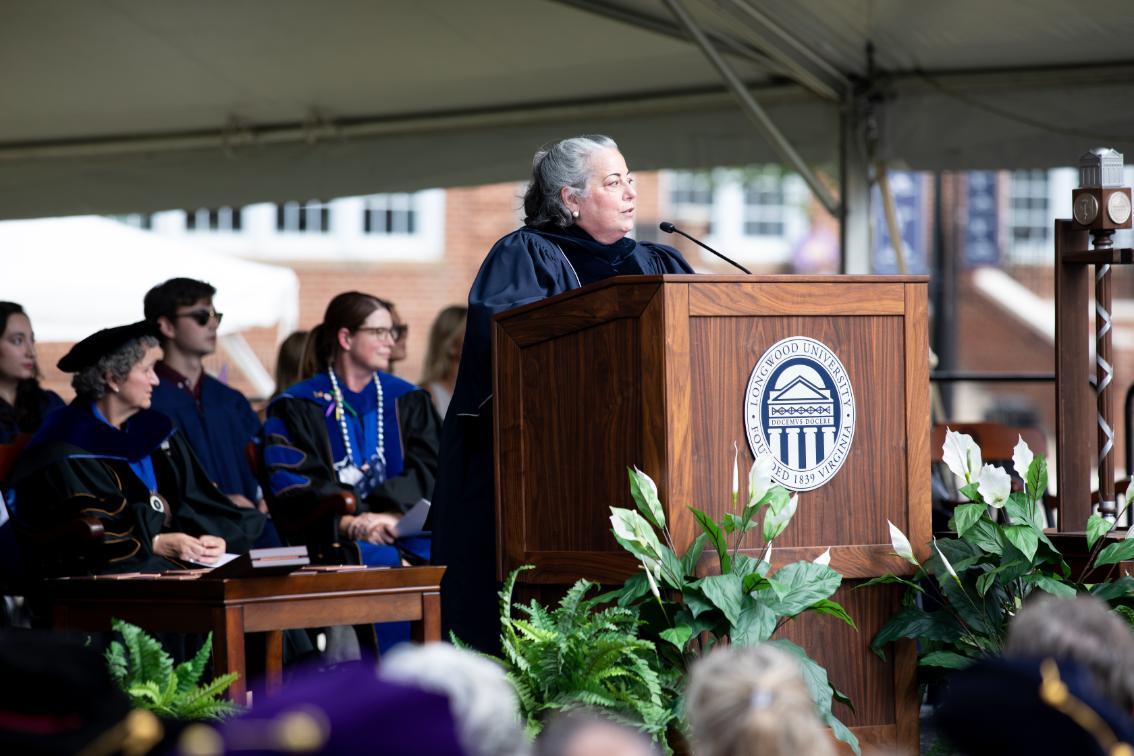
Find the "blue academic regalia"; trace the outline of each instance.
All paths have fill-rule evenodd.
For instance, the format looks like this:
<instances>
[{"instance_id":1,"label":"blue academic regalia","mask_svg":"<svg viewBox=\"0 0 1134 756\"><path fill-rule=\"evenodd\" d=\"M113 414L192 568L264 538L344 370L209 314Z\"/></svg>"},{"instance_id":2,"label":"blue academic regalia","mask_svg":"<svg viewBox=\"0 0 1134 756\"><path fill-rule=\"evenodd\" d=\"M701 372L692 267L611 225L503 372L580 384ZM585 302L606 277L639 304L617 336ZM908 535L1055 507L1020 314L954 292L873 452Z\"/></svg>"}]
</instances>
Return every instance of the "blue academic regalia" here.
<instances>
[{"instance_id":1,"label":"blue academic regalia","mask_svg":"<svg viewBox=\"0 0 1134 756\"><path fill-rule=\"evenodd\" d=\"M260 486L248 462L247 445L259 434L260 422L245 396L204 372L200 379L200 407L190 394L163 376L152 397L152 408L170 417L190 445L213 482L225 494L239 494L254 502L261 498Z\"/></svg>"},{"instance_id":2,"label":"blue academic regalia","mask_svg":"<svg viewBox=\"0 0 1134 756\"><path fill-rule=\"evenodd\" d=\"M491 320L495 314L617 275L681 274L694 272L678 251L666 246L625 238L611 245L600 244L575 225L565 229L546 230L524 227L500 239L485 258L469 293L467 327L455 391L444 422L441 446L441 469L431 509L434 563L449 565L442 583L443 628L482 651L494 651L499 643L498 601L496 597L492 405Z\"/></svg>"}]
</instances>

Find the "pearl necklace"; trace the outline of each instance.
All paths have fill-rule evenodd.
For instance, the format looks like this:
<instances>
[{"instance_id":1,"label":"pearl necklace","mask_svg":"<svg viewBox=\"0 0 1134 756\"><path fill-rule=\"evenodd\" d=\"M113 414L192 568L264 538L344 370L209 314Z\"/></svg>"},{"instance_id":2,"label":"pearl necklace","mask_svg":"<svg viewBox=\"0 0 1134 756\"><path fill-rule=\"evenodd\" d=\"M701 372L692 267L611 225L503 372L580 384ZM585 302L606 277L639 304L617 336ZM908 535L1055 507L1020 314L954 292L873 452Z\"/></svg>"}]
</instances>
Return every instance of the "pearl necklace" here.
<instances>
[{"instance_id":1,"label":"pearl necklace","mask_svg":"<svg viewBox=\"0 0 1134 756\"><path fill-rule=\"evenodd\" d=\"M345 403L333 368L328 365L328 373L332 388L333 401L335 402L335 414L339 424L343 443L346 454L341 467L338 467L340 481L353 486L362 479L362 470L354 463L353 450L346 421ZM376 404L377 426L375 453L382 467L385 468L384 439L384 401L383 390L376 371L372 376L376 394ZM363 468L367 467L368 461L363 461Z\"/></svg>"}]
</instances>

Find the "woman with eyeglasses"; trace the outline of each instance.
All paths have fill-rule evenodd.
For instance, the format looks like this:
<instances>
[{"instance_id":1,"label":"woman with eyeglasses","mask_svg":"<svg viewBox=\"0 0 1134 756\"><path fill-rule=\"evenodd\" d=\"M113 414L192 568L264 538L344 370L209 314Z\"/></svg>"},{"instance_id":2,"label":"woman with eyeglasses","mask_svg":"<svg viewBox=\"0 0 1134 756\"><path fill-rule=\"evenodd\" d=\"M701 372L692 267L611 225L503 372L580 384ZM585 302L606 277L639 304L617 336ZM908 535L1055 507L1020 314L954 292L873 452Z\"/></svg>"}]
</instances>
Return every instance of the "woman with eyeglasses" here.
<instances>
[{"instance_id":1,"label":"woman with eyeglasses","mask_svg":"<svg viewBox=\"0 0 1134 756\"><path fill-rule=\"evenodd\" d=\"M386 372L396 337L389 308L376 297L358 292L345 292L331 299L322 321L308 333L300 376L307 378L285 390L269 405L264 430L264 459L269 507L277 521L300 522L331 494L344 491L355 493L357 512L314 525L304 538L314 558L327 563L362 563L370 565L399 565L403 558L428 560L428 539L398 540L395 529L402 515L422 499L431 500L437 470L440 423L427 392Z\"/></svg>"},{"instance_id":2,"label":"woman with eyeglasses","mask_svg":"<svg viewBox=\"0 0 1134 756\"><path fill-rule=\"evenodd\" d=\"M495 578L495 534L491 334L493 315L616 275L693 273L692 269L676 249L630 238L635 225L637 191L633 177L616 143L607 136L591 135L565 139L537 150L532 163L530 181L524 197L525 225L497 241L482 264L469 292L467 325L455 390L445 418L441 468L431 516L434 526L434 563L449 565L442 582L443 627L479 650L492 652L499 644L498 584Z\"/></svg>"},{"instance_id":3,"label":"woman with eyeglasses","mask_svg":"<svg viewBox=\"0 0 1134 756\"><path fill-rule=\"evenodd\" d=\"M21 306L13 302L0 301L0 444L10 443L17 435L36 432L48 413L64 405L61 398L54 392L41 388L39 384L34 335L31 322Z\"/></svg>"}]
</instances>

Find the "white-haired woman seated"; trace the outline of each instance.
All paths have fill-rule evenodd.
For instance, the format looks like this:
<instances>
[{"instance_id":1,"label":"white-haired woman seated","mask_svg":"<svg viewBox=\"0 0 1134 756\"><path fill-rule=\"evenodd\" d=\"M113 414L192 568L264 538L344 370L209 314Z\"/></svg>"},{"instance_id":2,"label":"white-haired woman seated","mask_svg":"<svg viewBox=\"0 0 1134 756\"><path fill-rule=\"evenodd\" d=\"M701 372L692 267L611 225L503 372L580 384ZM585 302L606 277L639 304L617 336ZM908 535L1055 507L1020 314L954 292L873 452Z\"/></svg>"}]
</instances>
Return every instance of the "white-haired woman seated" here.
<instances>
[{"instance_id":1,"label":"white-haired woman seated","mask_svg":"<svg viewBox=\"0 0 1134 756\"><path fill-rule=\"evenodd\" d=\"M64 521L86 516L97 518L105 530L103 545L92 558L53 549L34 536L35 548L22 548L23 557L32 573L67 574L161 570L196 563L211 564L226 552L241 553L257 545L280 545L265 516L255 510L237 508L210 481L193 452L165 415L150 409L152 391L158 380L153 367L163 353L148 322L101 330L76 344L59 362L59 369L74 374L75 402L51 414L24 451L13 472L17 531L30 537L50 531Z\"/></svg>"},{"instance_id":2,"label":"white-haired woman seated","mask_svg":"<svg viewBox=\"0 0 1134 756\"><path fill-rule=\"evenodd\" d=\"M676 249L628 237L635 226L637 192L634 179L616 143L607 136L592 135L565 139L535 152L531 179L524 198L524 226L500 239L488 254L469 292L468 321L456 385L442 434L440 472L433 498L433 562L449 566L442 583L443 621L462 640L482 650L491 651L499 644L495 573L491 344L491 320L497 313L614 276L693 273L691 268Z\"/></svg>"}]
</instances>

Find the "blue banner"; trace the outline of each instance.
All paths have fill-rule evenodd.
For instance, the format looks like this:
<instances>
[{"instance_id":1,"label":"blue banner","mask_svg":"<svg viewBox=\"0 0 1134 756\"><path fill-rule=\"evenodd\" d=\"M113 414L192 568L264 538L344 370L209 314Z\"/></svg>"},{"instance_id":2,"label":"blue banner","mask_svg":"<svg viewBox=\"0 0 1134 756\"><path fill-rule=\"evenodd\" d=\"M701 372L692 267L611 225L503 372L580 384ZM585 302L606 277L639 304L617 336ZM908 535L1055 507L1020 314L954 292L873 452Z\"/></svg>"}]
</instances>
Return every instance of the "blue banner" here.
<instances>
[{"instance_id":1,"label":"blue banner","mask_svg":"<svg viewBox=\"0 0 1134 756\"><path fill-rule=\"evenodd\" d=\"M897 218L897 223L903 242L907 274L925 274L929 273L926 234L927 225L923 211L925 176L917 172L891 171L888 176ZM872 199L873 231L872 272L879 274L897 274L899 270L894 246L891 242L880 190L875 184Z\"/></svg>"},{"instance_id":2,"label":"blue banner","mask_svg":"<svg viewBox=\"0 0 1134 756\"><path fill-rule=\"evenodd\" d=\"M967 218L964 241L964 262L966 267L987 266L997 266L1000 262L1000 251L998 241L998 213L996 173L989 171L968 173L966 179Z\"/></svg>"}]
</instances>

